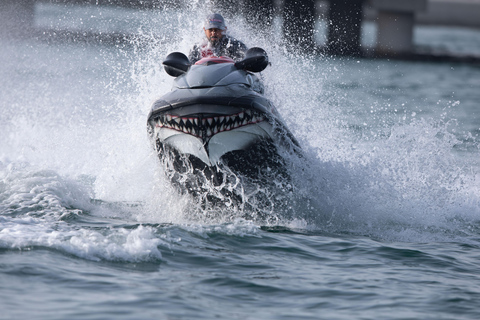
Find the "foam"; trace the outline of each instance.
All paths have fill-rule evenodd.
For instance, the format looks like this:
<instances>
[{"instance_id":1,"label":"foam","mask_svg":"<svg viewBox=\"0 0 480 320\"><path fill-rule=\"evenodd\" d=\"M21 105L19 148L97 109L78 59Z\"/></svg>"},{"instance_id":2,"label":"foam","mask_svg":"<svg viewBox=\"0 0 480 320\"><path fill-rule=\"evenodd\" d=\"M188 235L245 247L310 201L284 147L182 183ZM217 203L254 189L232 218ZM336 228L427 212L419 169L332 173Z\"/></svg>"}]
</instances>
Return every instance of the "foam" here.
<instances>
[{"instance_id":1,"label":"foam","mask_svg":"<svg viewBox=\"0 0 480 320\"><path fill-rule=\"evenodd\" d=\"M65 236L52 231L62 216L90 212L93 216L146 223L170 223L182 225L215 226L228 233L230 228L248 234L256 228L240 221L245 212L243 208L205 209L186 195L180 195L168 184L146 134L146 118L152 102L170 89L173 79L164 73L160 61L171 51L187 52L202 35L203 18L211 6L192 1L183 12L169 11L157 15L145 14L139 36L130 47L88 46L59 44L50 46L19 43L2 52L2 59L13 62L5 71L4 79L13 79L13 84L6 83L0 120L6 136L0 143L1 174L6 180L0 184L2 195L2 214L16 213L22 218L2 221L31 227L25 231L33 235L17 240L13 235L21 232L9 225L3 235L9 245L20 241L23 248L33 245L58 246L71 253L93 259L97 258L130 260L160 258L155 230L148 227L136 228L132 231L112 229L105 234L60 223L66 229ZM305 159L290 159L290 169L296 178L293 188L278 187L278 194L268 194L273 205L264 212L273 217L266 223L341 232L353 232L382 237L394 232L401 239L423 239L421 230L433 230L431 240L461 233L480 219L478 141L473 135L467 159L461 159L451 150L463 142L452 130L462 130L453 120L459 103L440 103L440 108L447 109L443 115L436 110L437 106L415 100L415 90L375 88L369 87L368 81L374 77L395 77L400 72L387 63L320 57L309 57L285 50L278 27L269 36L253 32L241 17L226 17L229 32L249 45L266 48L272 65L263 72L267 95L274 103L305 151ZM170 25L175 27L169 35L156 35L152 30L164 30ZM21 83L31 83L20 93L14 88ZM246 189L246 197L264 190ZM116 204L120 207L110 208L105 203ZM42 219L35 222L33 211ZM254 220L254 224L263 224L265 220ZM136 206L121 205L135 202ZM104 204L91 202L100 199ZM255 217L256 212L246 212Z\"/></svg>"}]
</instances>

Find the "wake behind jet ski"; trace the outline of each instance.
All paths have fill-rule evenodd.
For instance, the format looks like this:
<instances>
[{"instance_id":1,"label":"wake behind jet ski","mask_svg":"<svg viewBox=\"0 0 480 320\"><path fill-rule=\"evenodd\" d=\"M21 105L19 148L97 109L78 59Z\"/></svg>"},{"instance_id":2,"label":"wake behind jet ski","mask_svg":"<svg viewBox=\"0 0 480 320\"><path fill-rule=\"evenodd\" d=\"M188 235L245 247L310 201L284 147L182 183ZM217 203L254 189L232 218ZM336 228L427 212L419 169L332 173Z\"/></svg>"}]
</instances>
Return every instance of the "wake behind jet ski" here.
<instances>
[{"instance_id":1,"label":"wake behind jet ski","mask_svg":"<svg viewBox=\"0 0 480 320\"><path fill-rule=\"evenodd\" d=\"M273 172L280 173L285 171L282 152L298 152L301 147L285 125L273 104L263 96L263 84L253 73L263 71L268 65L268 58L264 50L259 48L252 48L247 51L244 61L235 62L227 57L217 57L205 58L192 65L184 54L177 52L169 54L163 63L167 73L175 78L172 90L153 103L148 119L148 131L160 159L164 165L168 176L182 190L194 195L199 195L213 190L218 193L215 197L220 198L233 192L234 186L238 184L240 176L255 180L265 172Z\"/></svg>"}]
</instances>

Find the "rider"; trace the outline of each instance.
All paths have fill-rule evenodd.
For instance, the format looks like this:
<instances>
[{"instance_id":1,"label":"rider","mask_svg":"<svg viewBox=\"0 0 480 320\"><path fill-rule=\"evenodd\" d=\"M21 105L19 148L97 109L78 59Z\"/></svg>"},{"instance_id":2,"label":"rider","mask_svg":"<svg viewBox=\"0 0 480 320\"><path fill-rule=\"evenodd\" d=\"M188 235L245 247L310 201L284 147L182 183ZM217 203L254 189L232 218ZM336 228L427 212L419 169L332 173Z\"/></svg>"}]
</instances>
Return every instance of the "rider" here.
<instances>
[{"instance_id":1,"label":"rider","mask_svg":"<svg viewBox=\"0 0 480 320\"><path fill-rule=\"evenodd\" d=\"M207 16L204 26L204 30L206 37L200 44L196 44L190 51L188 58L192 64L205 57L216 56L216 57L225 56L229 57L236 61L242 60L244 58L247 48L244 43L232 37L225 34L227 28L223 18L220 14L216 13Z\"/></svg>"}]
</instances>

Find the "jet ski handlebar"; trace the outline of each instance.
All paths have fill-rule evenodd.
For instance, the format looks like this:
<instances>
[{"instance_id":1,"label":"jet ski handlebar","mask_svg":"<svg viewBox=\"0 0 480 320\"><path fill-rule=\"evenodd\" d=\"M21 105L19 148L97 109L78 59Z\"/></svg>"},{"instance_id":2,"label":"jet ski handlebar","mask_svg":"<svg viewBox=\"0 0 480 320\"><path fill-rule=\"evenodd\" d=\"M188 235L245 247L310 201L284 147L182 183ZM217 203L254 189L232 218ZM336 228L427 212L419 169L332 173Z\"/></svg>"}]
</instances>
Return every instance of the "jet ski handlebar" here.
<instances>
[{"instance_id":1,"label":"jet ski handlebar","mask_svg":"<svg viewBox=\"0 0 480 320\"><path fill-rule=\"evenodd\" d=\"M234 63L235 67L241 70L244 70L252 72L260 72L264 70L269 64L267 53L262 48L256 47L248 49L243 60ZM191 64L187 56L180 52L174 52L169 54L163 62L165 70L170 76L177 77L187 72L190 68Z\"/></svg>"}]
</instances>

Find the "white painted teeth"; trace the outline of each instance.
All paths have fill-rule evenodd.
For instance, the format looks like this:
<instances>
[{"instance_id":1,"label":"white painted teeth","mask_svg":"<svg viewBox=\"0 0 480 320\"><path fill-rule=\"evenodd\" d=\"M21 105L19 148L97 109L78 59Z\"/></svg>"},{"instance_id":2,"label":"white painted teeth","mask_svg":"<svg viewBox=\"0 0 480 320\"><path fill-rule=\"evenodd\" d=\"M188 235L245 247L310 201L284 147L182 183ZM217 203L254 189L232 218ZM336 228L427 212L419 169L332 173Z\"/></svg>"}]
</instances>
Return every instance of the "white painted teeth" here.
<instances>
[{"instance_id":1,"label":"white painted teeth","mask_svg":"<svg viewBox=\"0 0 480 320\"><path fill-rule=\"evenodd\" d=\"M237 114L225 116L212 117L206 118L188 117L173 116L167 113L165 116L158 119L158 126L161 127L170 128L176 130L202 138L208 138L220 132L232 130L243 126L260 122L265 120L264 116L250 110L245 110Z\"/></svg>"}]
</instances>

